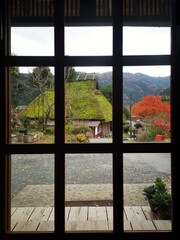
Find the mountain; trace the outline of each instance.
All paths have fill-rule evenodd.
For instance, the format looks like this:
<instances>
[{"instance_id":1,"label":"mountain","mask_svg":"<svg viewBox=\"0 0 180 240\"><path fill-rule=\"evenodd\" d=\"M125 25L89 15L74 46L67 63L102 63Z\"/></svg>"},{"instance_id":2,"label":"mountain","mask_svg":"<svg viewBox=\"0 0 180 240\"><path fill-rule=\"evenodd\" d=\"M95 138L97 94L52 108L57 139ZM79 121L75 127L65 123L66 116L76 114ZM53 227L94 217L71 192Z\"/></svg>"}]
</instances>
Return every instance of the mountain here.
<instances>
[{"instance_id":1,"label":"mountain","mask_svg":"<svg viewBox=\"0 0 180 240\"><path fill-rule=\"evenodd\" d=\"M170 97L170 86L169 88L166 88L159 94L163 97Z\"/></svg>"},{"instance_id":2,"label":"mountain","mask_svg":"<svg viewBox=\"0 0 180 240\"><path fill-rule=\"evenodd\" d=\"M127 106L129 106L130 98L129 100L130 94L130 90L132 94L132 104L133 104L140 100L143 96L148 95L168 95L170 88L170 78L169 76L165 77L153 77L140 73L134 73L136 74L125 72L127 73L123 73L123 104ZM29 89L27 85L23 92L18 94L19 104L20 105L28 105L33 99L39 95L39 90ZM105 72L103 73L96 73L98 80L99 86L100 88L106 85L111 84L112 84L112 72ZM29 74L21 74L20 79L20 80L24 82L27 81L28 75ZM167 91L164 94L163 91ZM83 74L81 71L81 75ZM24 94L27 93L29 94Z\"/></svg>"},{"instance_id":3,"label":"mountain","mask_svg":"<svg viewBox=\"0 0 180 240\"><path fill-rule=\"evenodd\" d=\"M123 101L124 105L129 105L129 101L130 91L132 94L132 104L133 104L139 101L143 96L148 95L159 95L165 89L170 87L170 78L169 76L165 77L153 77L140 73L135 73L135 74L126 72L128 73L123 73ZM108 84L112 84L112 72L107 72L105 73L97 73L99 85L102 87Z\"/></svg>"}]
</instances>

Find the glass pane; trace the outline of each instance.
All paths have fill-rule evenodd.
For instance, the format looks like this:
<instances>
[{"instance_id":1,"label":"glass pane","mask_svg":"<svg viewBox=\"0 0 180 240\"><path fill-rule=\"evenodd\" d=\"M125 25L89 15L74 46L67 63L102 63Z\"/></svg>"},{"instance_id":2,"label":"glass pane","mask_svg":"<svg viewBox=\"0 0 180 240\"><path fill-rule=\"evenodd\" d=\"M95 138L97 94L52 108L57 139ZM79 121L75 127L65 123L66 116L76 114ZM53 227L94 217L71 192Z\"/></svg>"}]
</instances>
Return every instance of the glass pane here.
<instances>
[{"instance_id":1,"label":"glass pane","mask_svg":"<svg viewBox=\"0 0 180 240\"><path fill-rule=\"evenodd\" d=\"M147 66L145 67L141 66L135 67L124 67L123 70L123 141L128 143L129 142L162 142L167 143L171 141L171 112L170 77L170 66Z\"/></svg>"},{"instance_id":2,"label":"glass pane","mask_svg":"<svg viewBox=\"0 0 180 240\"><path fill-rule=\"evenodd\" d=\"M54 56L54 28L52 27L12 27L11 30L11 47L12 55L21 56Z\"/></svg>"},{"instance_id":3,"label":"glass pane","mask_svg":"<svg viewBox=\"0 0 180 240\"><path fill-rule=\"evenodd\" d=\"M65 116L66 120L65 133L65 139L66 143L112 143L112 76L112 67L66 67L65 70L65 99L66 109Z\"/></svg>"},{"instance_id":4,"label":"glass pane","mask_svg":"<svg viewBox=\"0 0 180 240\"><path fill-rule=\"evenodd\" d=\"M90 56L95 55L93 56L104 55L112 55L112 27L106 26L104 27L66 27L65 30L65 55L73 56L77 55L78 56Z\"/></svg>"},{"instance_id":5,"label":"glass pane","mask_svg":"<svg viewBox=\"0 0 180 240\"><path fill-rule=\"evenodd\" d=\"M54 154L29 154L25 155L19 154L15 154L11 156L11 231L54 231Z\"/></svg>"},{"instance_id":6,"label":"glass pane","mask_svg":"<svg viewBox=\"0 0 180 240\"><path fill-rule=\"evenodd\" d=\"M171 154L167 153L129 153L123 155L123 164L124 186L124 231L171 231L172 209L171 182ZM152 208L153 205L156 208Z\"/></svg>"},{"instance_id":7,"label":"glass pane","mask_svg":"<svg viewBox=\"0 0 180 240\"><path fill-rule=\"evenodd\" d=\"M65 231L92 231L97 230L101 231L106 230L110 231L113 230L113 201L112 168L112 154L104 154L66 154L65 159L65 179L66 183L65 188L65 200L66 208Z\"/></svg>"},{"instance_id":8,"label":"glass pane","mask_svg":"<svg viewBox=\"0 0 180 240\"><path fill-rule=\"evenodd\" d=\"M166 55L170 54L171 50L171 28L169 27L134 27L128 26L130 27L123 27L123 55Z\"/></svg>"},{"instance_id":9,"label":"glass pane","mask_svg":"<svg viewBox=\"0 0 180 240\"><path fill-rule=\"evenodd\" d=\"M55 120L54 109L54 68L46 67L12 67L11 70L11 128L12 132L11 143L54 143L54 124Z\"/></svg>"}]
</instances>

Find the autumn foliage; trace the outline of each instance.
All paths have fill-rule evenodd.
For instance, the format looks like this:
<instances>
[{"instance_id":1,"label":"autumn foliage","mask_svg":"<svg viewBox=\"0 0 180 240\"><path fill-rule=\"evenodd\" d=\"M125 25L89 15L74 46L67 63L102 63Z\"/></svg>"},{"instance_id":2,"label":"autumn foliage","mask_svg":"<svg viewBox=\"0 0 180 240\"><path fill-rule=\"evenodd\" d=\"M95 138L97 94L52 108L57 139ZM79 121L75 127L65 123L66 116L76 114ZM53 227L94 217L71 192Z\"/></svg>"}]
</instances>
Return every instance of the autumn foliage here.
<instances>
[{"instance_id":1,"label":"autumn foliage","mask_svg":"<svg viewBox=\"0 0 180 240\"><path fill-rule=\"evenodd\" d=\"M158 126L163 129L170 129L170 121L166 122L163 120L165 119L159 118L155 120L154 121L154 125L157 126Z\"/></svg>"},{"instance_id":2,"label":"autumn foliage","mask_svg":"<svg viewBox=\"0 0 180 240\"><path fill-rule=\"evenodd\" d=\"M170 117L170 104L162 101L162 100L161 96L145 96L138 102L132 106L132 115L136 116L136 118L144 119L150 116L153 117L159 114L159 113L163 113L169 121Z\"/></svg>"}]
</instances>

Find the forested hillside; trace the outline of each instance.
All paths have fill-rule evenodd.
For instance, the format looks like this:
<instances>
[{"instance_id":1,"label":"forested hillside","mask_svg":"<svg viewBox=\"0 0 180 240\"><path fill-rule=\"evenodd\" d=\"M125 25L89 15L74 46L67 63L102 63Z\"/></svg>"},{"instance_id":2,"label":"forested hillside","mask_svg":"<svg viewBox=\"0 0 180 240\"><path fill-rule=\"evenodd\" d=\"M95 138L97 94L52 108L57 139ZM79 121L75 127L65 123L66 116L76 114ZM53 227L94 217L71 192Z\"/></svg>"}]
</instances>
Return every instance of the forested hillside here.
<instances>
[{"instance_id":1,"label":"forested hillside","mask_svg":"<svg viewBox=\"0 0 180 240\"><path fill-rule=\"evenodd\" d=\"M161 93L166 89L170 87L170 78L169 76L165 77L153 77L140 73L132 74L134 73L124 73L123 76L124 81L123 82L123 101L124 105L129 105L130 90L132 94L132 103L136 103L138 100L142 99L143 96L148 95L157 95ZM112 84L112 72L105 72L107 73L98 74L98 81L101 88L105 86L105 85Z\"/></svg>"}]
</instances>

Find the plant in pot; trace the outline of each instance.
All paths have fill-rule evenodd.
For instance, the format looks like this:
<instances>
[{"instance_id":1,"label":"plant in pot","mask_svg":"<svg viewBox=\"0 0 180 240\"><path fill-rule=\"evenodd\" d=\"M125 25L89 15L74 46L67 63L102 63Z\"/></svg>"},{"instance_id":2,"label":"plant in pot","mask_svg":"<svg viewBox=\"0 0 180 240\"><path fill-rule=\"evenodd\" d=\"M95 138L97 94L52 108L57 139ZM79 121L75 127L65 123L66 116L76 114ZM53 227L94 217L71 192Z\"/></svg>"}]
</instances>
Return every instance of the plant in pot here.
<instances>
[{"instance_id":1,"label":"plant in pot","mask_svg":"<svg viewBox=\"0 0 180 240\"><path fill-rule=\"evenodd\" d=\"M156 204L156 206L155 210L157 211L158 217L159 219L168 220L166 219L171 219L171 209L172 203L171 205L172 200L171 193L167 191L166 192L162 192L158 191L160 192L156 192L153 197L152 201Z\"/></svg>"},{"instance_id":2,"label":"plant in pot","mask_svg":"<svg viewBox=\"0 0 180 240\"><path fill-rule=\"evenodd\" d=\"M143 191L143 195L145 195L145 199L148 200L151 210L156 213L164 208L164 209L168 207L171 201L171 195L168 191L167 187L165 183L161 178L157 177L154 182L154 184L144 188Z\"/></svg>"},{"instance_id":3,"label":"plant in pot","mask_svg":"<svg viewBox=\"0 0 180 240\"><path fill-rule=\"evenodd\" d=\"M156 190L155 183L154 185L150 185L150 186L144 188L143 190L143 194L145 197L145 198L148 202L150 207L153 212L156 212L156 207L157 207L153 200L153 197L156 192Z\"/></svg>"}]
</instances>

